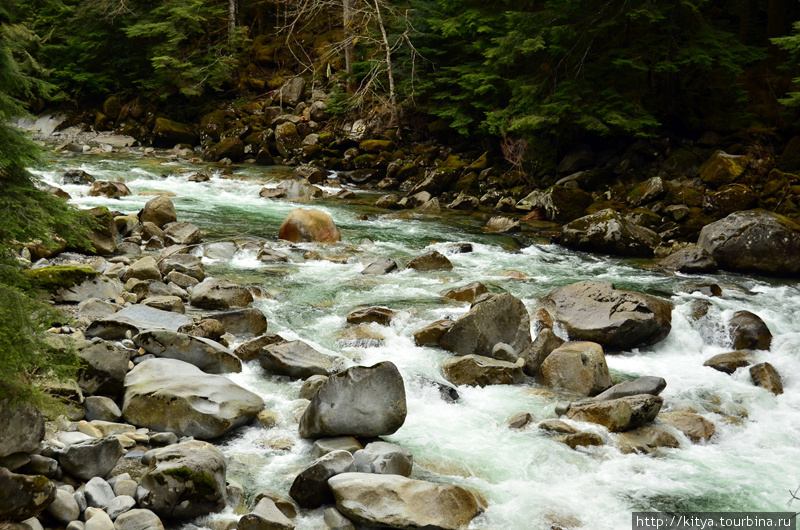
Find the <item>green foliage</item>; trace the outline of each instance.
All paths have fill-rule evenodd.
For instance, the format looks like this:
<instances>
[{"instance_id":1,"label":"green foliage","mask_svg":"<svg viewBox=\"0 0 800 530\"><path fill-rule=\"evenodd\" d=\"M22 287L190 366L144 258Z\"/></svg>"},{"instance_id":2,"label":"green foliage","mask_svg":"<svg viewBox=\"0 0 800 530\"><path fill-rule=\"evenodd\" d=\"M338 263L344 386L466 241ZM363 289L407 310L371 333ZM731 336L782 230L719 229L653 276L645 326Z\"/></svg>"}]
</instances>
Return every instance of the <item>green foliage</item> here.
<instances>
[{"instance_id":1,"label":"green foliage","mask_svg":"<svg viewBox=\"0 0 800 530\"><path fill-rule=\"evenodd\" d=\"M789 58L785 65L785 69L796 72L800 64L800 21L793 23L793 29L792 34L785 36L771 39L772 43L782 50L788 52ZM791 91L783 98L778 100L784 105L791 107L800 107L800 91ZM800 77L795 77L792 81L794 84L800 86Z\"/></svg>"}]
</instances>

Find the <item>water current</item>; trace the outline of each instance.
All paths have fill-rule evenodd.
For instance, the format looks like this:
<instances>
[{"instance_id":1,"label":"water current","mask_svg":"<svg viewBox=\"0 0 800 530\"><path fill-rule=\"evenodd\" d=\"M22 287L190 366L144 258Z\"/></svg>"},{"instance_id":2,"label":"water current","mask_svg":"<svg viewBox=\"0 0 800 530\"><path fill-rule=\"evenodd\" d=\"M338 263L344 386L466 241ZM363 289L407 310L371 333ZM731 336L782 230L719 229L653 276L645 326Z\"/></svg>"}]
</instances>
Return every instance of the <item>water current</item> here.
<instances>
[{"instance_id":1,"label":"water current","mask_svg":"<svg viewBox=\"0 0 800 530\"><path fill-rule=\"evenodd\" d=\"M356 189L356 201L316 200L312 206L330 213L342 232L342 244L322 246L311 244L288 245L277 241L278 227L289 210L310 205L259 198L258 191L292 175L289 168L241 167L229 178L215 174L208 182L188 182L187 175L206 166L168 157L130 155L84 155L52 159L33 173L70 193L74 204L137 213L150 197L136 194L154 189L173 192L179 220L194 223L205 232L205 241L257 238L291 255L291 263L265 264L256 259L255 251L239 250L230 261L205 260L207 274L262 286L269 295L253 303L266 315L271 333L302 340L325 353L344 356L364 366L388 359L398 366L406 382L408 417L402 428L385 440L404 446L415 455L413 478L463 485L482 492L490 507L470 524L473 529L549 529L554 523L598 530L630 528L632 511L787 511L798 506L787 504L800 481L800 290L798 282L726 273L704 276L669 275L643 262L575 252L554 245L480 233L481 218L462 214L392 218L370 206L376 195ZM659 456L620 453L608 432L597 425L573 423L581 429L599 434L608 444L574 451L534 427L511 430L506 421L517 412L530 412L536 421L554 417L555 402L565 397L531 383L512 386L459 387L460 401L447 404L423 378L444 382L440 364L450 355L440 350L415 346L412 332L435 320L463 315L469 304L445 302L439 292L477 280L496 293L508 292L522 299L533 316L539 299L555 287L586 279L610 281L621 287L659 295L675 303L670 336L655 346L606 357L615 382L641 375L663 376L667 381L664 410L695 410L716 425L716 434L706 443L693 444L680 434L681 448L662 450ZM298 437L296 416L307 403L297 397L302 382L268 374L253 360L230 379L261 395L278 417L276 428L245 427L217 443L229 459L228 477L252 493L267 489L286 496L294 476L310 463L311 442ZM774 334L771 351L756 353L757 362L769 361L783 376L784 394L777 396L753 385L747 368L728 375L703 366L705 359L731 349L722 323L738 309L758 313ZM386 339L359 347L341 339L348 311L367 306L384 306L400 312L388 327L371 324L371 331ZM454 266L453 271L421 273L409 269L380 277L365 277L359 272L377 257L391 257L402 263L432 248L447 254ZM124 180L134 194L117 200L87 196L88 186L64 185L60 174L78 167L100 180ZM711 298L681 291L693 282L713 282L722 286L723 296ZM691 303L701 298L714 304L705 326L690 323ZM297 529L325 528L319 511L299 516ZM472 242L472 253L452 253L454 242ZM232 515L221 514L195 522L199 527ZM304 259L304 253L314 250L331 260Z\"/></svg>"}]
</instances>

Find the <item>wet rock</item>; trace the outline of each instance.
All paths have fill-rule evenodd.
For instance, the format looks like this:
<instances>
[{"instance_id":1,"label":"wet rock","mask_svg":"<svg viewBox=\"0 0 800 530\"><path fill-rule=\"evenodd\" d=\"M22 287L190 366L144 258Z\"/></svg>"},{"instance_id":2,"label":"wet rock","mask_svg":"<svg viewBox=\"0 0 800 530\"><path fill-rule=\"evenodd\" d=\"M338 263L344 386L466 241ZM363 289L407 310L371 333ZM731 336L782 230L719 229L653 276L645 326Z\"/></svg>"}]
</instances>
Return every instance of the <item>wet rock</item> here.
<instances>
[{"instance_id":1,"label":"wet rock","mask_svg":"<svg viewBox=\"0 0 800 530\"><path fill-rule=\"evenodd\" d=\"M291 261L289 255L283 253L269 248L263 248L258 251L257 259L263 263L287 263Z\"/></svg>"},{"instance_id":2,"label":"wet rock","mask_svg":"<svg viewBox=\"0 0 800 530\"><path fill-rule=\"evenodd\" d=\"M149 428L158 432L168 431L184 436L192 436L202 439L215 438L237 427L251 422L264 406L261 398L230 381L226 377L206 374L191 364L176 360L157 358L143 361L128 373L125 382L126 388L122 410L125 420L136 426Z\"/></svg>"},{"instance_id":3,"label":"wet rock","mask_svg":"<svg viewBox=\"0 0 800 530\"><path fill-rule=\"evenodd\" d=\"M26 404L14 405L5 400L0 400L0 430L3 434L0 438L0 458L17 453L32 453L38 450L45 433L45 423L42 414L34 407Z\"/></svg>"},{"instance_id":4,"label":"wet rock","mask_svg":"<svg viewBox=\"0 0 800 530\"><path fill-rule=\"evenodd\" d=\"M440 293L442 297L456 301L473 303L480 296L489 292L487 287L483 284L479 282L473 282L458 288L443 291Z\"/></svg>"},{"instance_id":5,"label":"wet rock","mask_svg":"<svg viewBox=\"0 0 800 530\"><path fill-rule=\"evenodd\" d=\"M598 343L588 342L568 342L553 351L543 362L540 369L543 384L548 387L566 390L586 396L596 395L610 387L612 383L602 347Z\"/></svg>"},{"instance_id":6,"label":"wet rock","mask_svg":"<svg viewBox=\"0 0 800 530\"><path fill-rule=\"evenodd\" d=\"M368 444L362 449L355 452L354 455L355 471L362 473L370 473L400 475L406 477L410 476L413 465L413 456L409 451L399 445L383 442L373 442Z\"/></svg>"},{"instance_id":7,"label":"wet rock","mask_svg":"<svg viewBox=\"0 0 800 530\"><path fill-rule=\"evenodd\" d=\"M701 230L697 245L709 252L722 269L746 272L755 272L780 275L794 275L800 272L800 226L790 219L774 213L762 210L750 210L731 214L723 219L707 225Z\"/></svg>"},{"instance_id":8,"label":"wet rock","mask_svg":"<svg viewBox=\"0 0 800 530\"><path fill-rule=\"evenodd\" d=\"M294 523L282 512L278 508L273 500L266 497L262 497L248 514L244 515L239 521L237 527L238 530L291 530L295 528Z\"/></svg>"},{"instance_id":9,"label":"wet rock","mask_svg":"<svg viewBox=\"0 0 800 530\"><path fill-rule=\"evenodd\" d=\"M404 422L407 414L405 390L402 377L394 364L390 362L382 362L370 367L353 367L335 375L330 376L320 388L300 419L300 435L305 438L314 438L345 435L360 436L376 436L392 434L398 430Z\"/></svg>"},{"instance_id":10,"label":"wet rock","mask_svg":"<svg viewBox=\"0 0 800 530\"><path fill-rule=\"evenodd\" d=\"M507 217L497 216L489 219L483 229L485 232L495 234L519 232L520 228L519 221Z\"/></svg>"},{"instance_id":11,"label":"wet rock","mask_svg":"<svg viewBox=\"0 0 800 530\"><path fill-rule=\"evenodd\" d=\"M235 243L228 241L222 241L220 242L208 243L203 246L203 256L209 259L226 261L233 258L237 251L237 247Z\"/></svg>"},{"instance_id":12,"label":"wet rock","mask_svg":"<svg viewBox=\"0 0 800 530\"><path fill-rule=\"evenodd\" d=\"M244 158L245 152L245 144L239 137L229 137L221 140L217 143L209 147L204 151L203 156L204 161L214 162L222 160L227 158L234 162L239 162Z\"/></svg>"},{"instance_id":13,"label":"wet rock","mask_svg":"<svg viewBox=\"0 0 800 530\"><path fill-rule=\"evenodd\" d=\"M189 519L221 510L226 505L226 461L221 451L207 442L194 440L146 452L141 462L149 467L140 480L140 487L146 491L138 500L141 507L150 510L158 516L173 519Z\"/></svg>"},{"instance_id":14,"label":"wet rock","mask_svg":"<svg viewBox=\"0 0 800 530\"><path fill-rule=\"evenodd\" d=\"M319 458L297 476L293 482L289 493L290 497L302 508L310 509L319 507L333 502L333 495L328 486L328 480L332 477L342 473L355 472L354 458L352 454L347 451L334 451Z\"/></svg>"},{"instance_id":15,"label":"wet rock","mask_svg":"<svg viewBox=\"0 0 800 530\"><path fill-rule=\"evenodd\" d=\"M258 354L259 362L264 369L271 373L298 378L305 378L315 375L329 375L341 367L342 360L319 352L304 342L300 341L291 341L267 346L260 350Z\"/></svg>"},{"instance_id":16,"label":"wet rock","mask_svg":"<svg viewBox=\"0 0 800 530\"><path fill-rule=\"evenodd\" d=\"M161 265L164 275L167 277L174 271L194 278L202 282L205 278L204 267L200 258L190 254L172 254L162 259Z\"/></svg>"},{"instance_id":17,"label":"wet rock","mask_svg":"<svg viewBox=\"0 0 800 530\"><path fill-rule=\"evenodd\" d=\"M83 362L83 366L78 372L78 385L86 396L101 395L116 399L122 392L124 380L132 351L117 346L109 342L103 341L94 343L83 342L78 345L78 356Z\"/></svg>"},{"instance_id":18,"label":"wet rock","mask_svg":"<svg viewBox=\"0 0 800 530\"><path fill-rule=\"evenodd\" d=\"M416 346L438 346L442 337L455 323L455 321L447 319L442 319L434 322L414 332L414 338Z\"/></svg>"},{"instance_id":19,"label":"wet rock","mask_svg":"<svg viewBox=\"0 0 800 530\"><path fill-rule=\"evenodd\" d=\"M729 321L728 325L730 332L730 338L734 349L739 350L769 350L772 342L772 335L769 329L763 320L758 316L748 311L736 311Z\"/></svg>"},{"instance_id":20,"label":"wet rock","mask_svg":"<svg viewBox=\"0 0 800 530\"><path fill-rule=\"evenodd\" d=\"M525 380L521 365L498 360L483 356L470 354L462 357L456 357L449 359L443 363L444 374L448 381L456 385L483 386L501 384L516 384Z\"/></svg>"},{"instance_id":21,"label":"wet rock","mask_svg":"<svg viewBox=\"0 0 800 530\"><path fill-rule=\"evenodd\" d=\"M173 203L170 198L165 195L159 195L146 203L139 217L142 223L149 222L154 223L157 227L161 228L168 223L177 221L177 217Z\"/></svg>"},{"instance_id":22,"label":"wet rock","mask_svg":"<svg viewBox=\"0 0 800 530\"><path fill-rule=\"evenodd\" d=\"M176 331L181 327L191 323L191 319L178 313L164 311L137 304L125 308L110 317L93 322L84 333L89 338L98 337L108 341L113 340L124 340L129 331L132 337L145 329L170 329Z\"/></svg>"},{"instance_id":23,"label":"wet rock","mask_svg":"<svg viewBox=\"0 0 800 530\"><path fill-rule=\"evenodd\" d=\"M598 435L594 433L584 432L577 432L579 433L561 435L555 437L555 440L563 443L573 449L580 447L600 446L604 445L603 439Z\"/></svg>"},{"instance_id":24,"label":"wet rock","mask_svg":"<svg viewBox=\"0 0 800 530\"><path fill-rule=\"evenodd\" d=\"M285 342L283 338L274 334L265 334L243 343L234 350L235 355L242 360L253 360L258 358L258 354L261 349L270 345Z\"/></svg>"},{"instance_id":25,"label":"wet rock","mask_svg":"<svg viewBox=\"0 0 800 530\"><path fill-rule=\"evenodd\" d=\"M62 176L62 180L64 184L86 185L95 182L95 178L83 170L77 169L65 171Z\"/></svg>"},{"instance_id":26,"label":"wet rock","mask_svg":"<svg viewBox=\"0 0 800 530\"><path fill-rule=\"evenodd\" d=\"M550 419L539 422L538 429L553 433L566 434L575 434L579 432L577 429L564 422L560 420L554 419Z\"/></svg>"},{"instance_id":27,"label":"wet rock","mask_svg":"<svg viewBox=\"0 0 800 530\"><path fill-rule=\"evenodd\" d=\"M433 250L411 260L407 265L408 268L423 272L427 271L442 270L452 270L453 266L448 258L435 250Z\"/></svg>"},{"instance_id":28,"label":"wet rock","mask_svg":"<svg viewBox=\"0 0 800 530\"><path fill-rule=\"evenodd\" d=\"M164 241L169 245L194 245L200 243L202 240L200 229L196 225L185 222L177 222L170 225L164 229Z\"/></svg>"},{"instance_id":29,"label":"wet rock","mask_svg":"<svg viewBox=\"0 0 800 530\"><path fill-rule=\"evenodd\" d=\"M47 513L60 523L65 525L71 522L79 519L81 511L72 493L63 488L59 488L56 492L55 500L46 508Z\"/></svg>"},{"instance_id":30,"label":"wet rock","mask_svg":"<svg viewBox=\"0 0 800 530\"><path fill-rule=\"evenodd\" d=\"M509 428L514 429L520 429L524 428L529 425L534 421L533 417L530 413L524 412L520 412L508 420L508 424Z\"/></svg>"},{"instance_id":31,"label":"wet rock","mask_svg":"<svg viewBox=\"0 0 800 530\"><path fill-rule=\"evenodd\" d=\"M0 468L0 491L4 493L0 498L0 520L9 521L23 521L29 518L37 516L55 500L57 494L55 485L43 476L31 476L15 474L4 468Z\"/></svg>"},{"instance_id":32,"label":"wet rock","mask_svg":"<svg viewBox=\"0 0 800 530\"><path fill-rule=\"evenodd\" d=\"M92 182L92 184L87 194L92 197L98 197L103 196L108 198L117 199L122 198L120 197L131 195L130 189L122 182L98 181Z\"/></svg>"},{"instance_id":33,"label":"wet rock","mask_svg":"<svg viewBox=\"0 0 800 530\"><path fill-rule=\"evenodd\" d=\"M565 341L556 335L551 329L552 323L550 328L545 327L537 334L536 338L530 346L524 350L521 356L525 362L524 371L527 375L534 376L539 375L541 365L552 352L563 345Z\"/></svg>"},{"instance_id":34,"label":"wet rock","mask_svg":"<svg viewBox=\"0 0 800 530\"><path fill-rule=\"evenodd\" d=\"M679 250L671 254L658 262L659 266L667 270L685 273L695 273L699 274L706 273L713 273L717 271L718 267L716 262L710 254L705 250L699 247L691 246Z\"/></svg>"},{"instance_id":35,"label":"wet rock","mask_svg":"<svg viewBox=\"0 0 800 530\"><path fill-rule=\"evenodd\" d=\"M641 394L660 395L668 383L661 377L643 376L636 379L622 382L593 397L597 401L613 399Z\"/></svg>"},{"instance_id":36,"label":"wet rock","mask_svg":"<svg viewBox=\"0 0 800 530\"><path fill-rule=\"evenodd\" d=\"M623 350L654 344L664 339L671 330L671 318L672 304L656 297L631 291L617 289L609 282L584 281L555 289L540 301L564 328L571 339L597 342L606 349Z\"/></svg>"},{"instance_id":37,"label":"wet rock","mask_svg":"<svg viewBox=\"0 0 800 530\"><path fill-rule=\"evenodd\" d=\"M55 478L58 472L58 461L52 458L36 454L26 455L29 460L29 462L19 468L18 471L27 475L42 475L49 478Z\"/></svg>"},{"instance_id":38,"label":"wet rock","mask_svg":"<svg viewBox=\"0 0 800 530\"><path fill-rule=\"evenodd\" d=\"M243 307L248 305L253 302L253 296L247 288L227 280L212 278L208 278L194 287L190 297L190 302L193 306L204 309L229 309L233 307Z\"/></svg>"},{"instance_id":39,"label":"wet rock","mask_svg":"<svg viewBox=\"0 0 800 530\"><path fill-rule=\"evenodd\" d=\"M278 238L294 242L310 242L329 243L341 241L341 235L332 218L329 214L316 209L295 209L290 212L284 220L279 230Z\"/></svg>"},{"instance_id":40,"label":"wet rock","mask_svg":"<svg viewBox=\"0 0 800 530\"><path fill-rule=\"evenodd\" d=\"M103 396L87 396L84 402L85 416L86 421L98 420L115 422L121 418L121 411L115 402L110 398Z\"/></svg>"},{"instance_id":41,"label":"wet rock","mask_svg":"<svg viewBox=\"0 0 800 530\"><path fill-rule=\"evenodd\" d=\"M157 357L175 359L194 365L207 373L217 374L232 372L241 372L242 368L241 361L230 350L211 340L168 330L151 330L142 332L133 339L136 346Z\"/></svg>"},{"instance_id":42,"label":"wet rock","mask_svg":"<svg viewBox=\"0 0 800 530\"><path fill-rule=\"evenodd\" d=\"M579 403L573 403L566 414L567 417L576 421L585 421L602 425L612 432L622 432L631 430L641 426L653 420L657 415L663 404L663 400L660 396L644 395L638 395L610 400Z\"/></svg>"},{"instance_id":43,"label":"wet rock","mask_svg":"<svg viewBox=\"0 0 800 530\"><path fill-rule=\"evenodd\" d=\"M590 194L578 188L572 188L560 186L554 186L543 191L534 191L517 203L516 209L524 211L538 210L542 211L546 220L561 224L568 223L585 215L586 208L593 202Z\"/></svg>"},{"instance_id":44,"label":"wet rock","mask_svg":"<svg viewBox=\"0 0 800 530\"><path fill-rule=\"evenodd\" d=\"M177 144L182 144L197 145L199 138L193 127L189 125L163 118L157 118L153 127L154 145L158 147L171 148Z\"/></svg>"},{"instance_id":45,"label":"wet rock","mask_svg":"<svg viewBox=\"0 0 800 530\"><path fill-rule=\"evenodd\" d=\"M666 195L667 190L661 177L653 177L634 188L628 196L628 203L635 207L655 201Z\"/></svg>"},{"instance_id":46,"label":"wet rock","mask_svg":"<svg viewBox=\"0 0 800 530\"><path fill-rule=\"evenodd\" d=\"M657 453L660 448L680 448L680 441L670 432L662 427L654 425L647 425L618 435L617 441L620 447L620 451L624 454L638 453L649 454Z\"/></svg>"},{"instance_id":47,"label":"wet rock","mask_svg":"<svg viewBox=\"0 0 800 530\"><path fill-rule=\"evenodd\" d=\"M239 336L262 336L267 330L268 325L265 315L257 308L246 308L212 314L212 318L220 323L226 332Z\"/></svg>"},{"instance_id":48,"label":"wet rock","mask_svg":"<svg viewBox=\"0 0 800 530\"><path fill-rule=\"evenodd\" d=\"M593 214L585 216L571 222L563 227L560 243L567 247L590 252L597 252L616 255L648 257L653 255L655 249L661 242L661 237L653 231L638 225L610 208Z\"/></svg>"},{"instance_id":49,"label":"wet rock","mask_svg":"<svg viewBox=\"0 0 800 530\"><path fill-rule=\"evenodd\" d=\"M660 414L658 417L662 422L679 430L693 442L696 443L707 440L715 433L715 425L710 421L695 413L685 412L672 412Z\"/></svg>"},{"instance_id":50,"label":"wet rock","mask_svg":"<svg viewBox=\"0 0 800 530\"><path fill-rule=\"evenodd\" d=\"M369 526L387 526L397 528L439 528L445 530L456 530L465 528L474 517L481 511L481 504L472 493L458 486L414 480L396 475L383 475L359 473L344 473L331 478L328 483L335 497L337 510L357 524Z\"/></svg>"},{"instance_id":51,"label":"wet rock","mask_svg":"<svg viewBox=\"0 0 800 530\"><path fill-rule=\"evenodd\" d=\"M765 362L750 367L750 375L755 385L766 389L776 395L779 395L783 393L783 387L781 377L775 368L769 363Z\"/></svg>"},{"instance_id":52,"label":"wet rock","mask_svg":"<svg viewBox=\"0 0 800 530\"><path fill-rule=\"evenodd\" d=\"M699 293L709 297L718 297L722 296L722 290L719 285L711 283L691 283L679 289L681 292L685 292L690 294L695 293Z\"/></svg>"},{"instance_id":53,"label":"wet rock","mask_svg":"<svg viewBox=\"0 0 800 530\"><path fill-rule=\"evenodd\" d=\"M475 304L468 313L458 319L442 337L439 343L443 348L457 355L475 354L491 357L494 346L501 342L507 344L517 352L524 352L532 343L530 333L530 320L527 310L521 300L508 293L504 293Z\"/></svg>"},{"instance_id":54,"label":"wet rock","mask_svg":"<svg viewBox=\"0 0 800 530\"><path fill-rule=\"evenodd\" d=\"M355 525L335 508L331 507L326 509L323 514L323 520L329 530L356 530Z\"/></svg>"},{"instance_id":55,"label":"wet rock","mask_svg":"<svg viewBox=\"0 0 800 530\"><path fill-rule=\"evenodd\" d=\"M164 530L164 527L159 517L151 511L146 509L134 509L120 515L115 521L114 526L115 530Z\"/></svg>"},{"instance_id":56,"label":"wet rock","mask_svg":"<svg viewBox=\"0 0 800 530\"><path fill-rule=\"evenodd\" d=\"M99 439L92 439L70 444L59 453L58 460L64 471L77 478L86 481L94 477L106 477L112 470L123 453L123 449L118 439L113 436L107 436Z\"/></svg>"},{"instance_id":57,"label":"wet rock","mask_svg":"<svg viewBox=\"0 0 800 530\"><path fill-rule=\"evenodd\" d=\"M380 258L366 267L365 269L361 271L361 274L372 275L382 275L390 273L399 269L397 264L392 258Z\"/></svg>"},{"instance_id":58,"label":"wet rock","mask_svg":"<svg viewBox=\"0 0 800 530\"><path fill-rule=\"evenodd\" d=\"M316 459L334 451L346 451L353 454L365 448L355 437L349 436L340 436L338 437L322 438L315 441L312 447L310 454L311 458Z\"/></svg>"},{"instance_id":59,"label":"wet rock","mask_svg":"<svg viewBox=\"0 0 800 530\"><path fill-rule=\"evenodd\" d=\"M373 323L371 322L377 323L383 326L389 326L396 313L388 308L378 307L371 307L365 309L352 311L347 315L346 319L348 323L352 324Z\"/></svg>"},{"instance_id":60,"label":"wet rock","mask_svg":"<svg viewBox=\"0 0 800 530\"><path fill-rule=\"evenodd\" d=\"M733 351L716 355L706 361L704 365L725 373L730 374L734 373L739 368L748 366L752 361L753 357L748 351Z\"/></svg>"}]
</instances>

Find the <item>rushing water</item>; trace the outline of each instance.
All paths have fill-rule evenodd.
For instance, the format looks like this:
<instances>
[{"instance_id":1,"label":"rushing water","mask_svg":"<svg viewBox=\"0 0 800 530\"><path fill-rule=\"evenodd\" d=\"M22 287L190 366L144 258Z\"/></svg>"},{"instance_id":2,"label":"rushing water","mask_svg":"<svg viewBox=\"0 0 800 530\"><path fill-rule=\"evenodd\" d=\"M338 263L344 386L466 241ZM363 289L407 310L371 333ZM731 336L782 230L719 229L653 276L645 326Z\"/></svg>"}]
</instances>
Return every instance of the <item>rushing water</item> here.
<instances>
[{"instance_id":1,"label":"rushing water","mask_svg":"<svg viewBox=\"0 0 800 530\"><path fill-rule=\"evenodd\" d=\"M356 190L360 200L348 203L334 199L313 202L313 207L330 212L342 232L342 244L321 247L313 244L286 245L275 240L284 216L299 204L259 198L260 187L273 186L289 174L287 169L243 167L231 177L215 176L205 183L187 182L187 173L204 167L179 160L136 156L86 155L53 160L35 172L46 182L62 187L82 206L104 205L125 213L136 213L151 197L136 194L148 190L172 191L179 219L196 224L207 233L206 241L260 237L291 256L291 263L263 264L252 251L239 251L229 263L206 260L207 274L263 286L270 296L254 303L267 317L270 332L304 340L321 351L367 365L388 359L398 366L406 382L409 415L401 430L385 439L410 449L416 461L412 478L459 484L481 491L490 507L470 525L476 529L549 529L554 521L598 530L630 528L632 510L727 511L783 511L800 481L800 290L796 282L721 273L707 276L668 275L642 262L578 253L552 245L536 244L524 247L511 237L482 235L478 218L462 215L392 219L368 205L375 196ZM575 451L534 428L509 430L507 420L518 412L530 412L537 421L553 417L558 395L532 384L458 389L462 399L451 405L419 377L444 381L440 368L447 352L414 346L412 332L435 320L465 314L469 305L444 302L439 291L479 280L495 293L509 292L522 299L533 315L538 299L557 286L585 279L606 280L623 287L660 295L674 302L672 333L654 347L606 357L615 381L646 374L666 378L664 411L691 408L716 424L716 433L708 443L692 444L682 436L682 448L663 450L661 456L624 455L614 446L613 435L593 424L573 424L600 435L608 445ZM298 437L296 416L306 402L297 398L301 382L266 374L255 360L230 379L260 394L279 418L276 428L246 427L218 443L229 458L229 478L241 484L249 495L266 488L286 496L294 476L309 463L310 442ZM702 366L706 358L731 349L721 326L698 327L689 320L690 304L699 298L713 302L712 319L723 323L735 310L751 310L765 321L774 335L771 351L756 353L757 362L769 361L783 375L784 395L776 396L753 385L746 369L727 375ZM409 270L378 277L361 276L362 267L379 257L393 257L402 263L432 248L448 254L451 242L473 242L474 253L449 254L453 271L424 273ZM354 348L339 340L349 311L376 304L400 311L389 327L369 326L386 339L380 347ZM134 194L120 200L86 197L87 186L62 185L60 174L71 168L82 168L100 180L124 180ZM715 282L723 287L723 297L715 298L681 292L692 282ZM298 529L324 528L319 511L298 517ZM311 249L335 261L303 259ZM509 278L508 271L519 271L525 279Z\"/></svg>"}]
</instances>

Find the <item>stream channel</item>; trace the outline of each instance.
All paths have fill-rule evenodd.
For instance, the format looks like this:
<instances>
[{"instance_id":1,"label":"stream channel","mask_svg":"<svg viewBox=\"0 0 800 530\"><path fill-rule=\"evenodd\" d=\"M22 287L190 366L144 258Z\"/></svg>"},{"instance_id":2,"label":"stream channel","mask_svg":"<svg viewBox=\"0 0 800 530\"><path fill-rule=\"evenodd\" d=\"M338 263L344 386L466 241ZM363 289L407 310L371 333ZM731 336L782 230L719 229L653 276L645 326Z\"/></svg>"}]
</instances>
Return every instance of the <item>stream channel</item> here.
<instances>
[{"instance_id":1,"label":"stream channel","mask_svg":"<svg viewBox=\"0 0 800 530\"><path fill-rule=\"evenodd\" d=\"M261 287L269 294L253 303L266 315L270 333L303 340L324 353L345 356L358 365L392 360L404 376L409 412L403 428L385 439L409 449L416 459L412 478L457 484L481 491L490 507L470 524L475 529L549 529L555 523L599 530L631 528L631 511L798 511L798 502L786 506L800 482L800 289L796 281L723 273L697 276L669 275L645 262L576 252L558 246L481 233L483 218L457 213L392 219L371 206L377 194L356 189L357 200L325 199L303 204L259 198L259 190L293 176L291 169L244 166L225 179L216 173L208 182L188 182L186 176L207 166L167 156L147 157L131 152L123 154L50 155L45 165L33 171L39 178L72 194L72 202L83 207L102 205L127 214L138 212L151 197L136 194L148 190L172 191L179 221L193 222L204 231L204 242L256 238L291 256L291 263L267 264L257 261L255 251L239 250L230 261L204 260L207 274ZM539 299L556 287L585 279L611 281L617 286L661 296L675 303L670 336L657 345L606 357L614 382L646 374L666 378L663 411L694 409L717 426L709 442L694 444L680 434L681 449L662 449L659 456L622 455L607 430L594 424L572 424L601 436L608 445L574 450L534 427L510 430L507 419L520 412L530 412L536 422L553 417L557 400L570 398L530 383L479 388L459 387L460 400L448 404L420 377L445 382L440 365L450 354L442 350L415 346L412 332L435 320L466 314L470 304L444 301L439 292L479 280L495 293L509 292L522 300L533 317ZM255 360L229 378L262 396L280 420L272 430L253 424L215 442L228 457L228 478L241 484L249 495L267 488L285 497L296 474L310 463L311 441L299 438L295 415L307 402L297 398L302 382L267 374ZM737 310L751 310L766 322L774 336L771 351L756 353L756 362L769 361L783 377L784 394L778 396L753 385L747 368L728 375L702 365L709 357L732 349L723 323ZM342 233L342 243L333 245L289 244L277 240L278 228L288 212L297 207L315 207L331 214ZM369 325L386 340L360 347L340 339L350 310L381 305L399 312L389 327ZM378 277L360 275L362 268L379 257L390 257L402 264L432 248L447 254L454 266L453 271L420 273L409 269ZM60 177L66 169L83 169L99 180L122 180L133 194L118 200L86 196L89 186L64 185ZM711 300L714 325L693 326L689 318L691 302L699 298ZM722 286L722 298L682 293L683 287L694 282L713 282ZM296 521L298 529L325 528L320 510L303 514ZM453 242L472 242L472 253L452 253ZM333 261L303 259L310 250L338 258ZM193 521L201 527L231 512Z\"/></svg>"}]
</instances>

